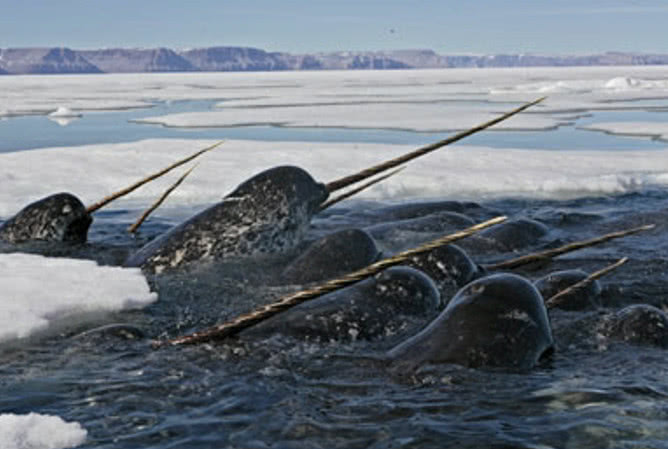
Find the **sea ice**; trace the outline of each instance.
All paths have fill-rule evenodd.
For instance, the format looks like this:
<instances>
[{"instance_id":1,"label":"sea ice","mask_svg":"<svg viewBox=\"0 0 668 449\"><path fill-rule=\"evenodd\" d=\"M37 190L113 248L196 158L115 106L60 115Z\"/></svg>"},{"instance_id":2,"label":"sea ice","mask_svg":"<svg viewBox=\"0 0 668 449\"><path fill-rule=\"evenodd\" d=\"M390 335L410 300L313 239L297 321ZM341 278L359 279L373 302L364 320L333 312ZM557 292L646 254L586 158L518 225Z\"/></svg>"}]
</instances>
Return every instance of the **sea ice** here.
<instances>
[{"instance_id":1,"label":"sea ice","mask_svg":"<svg viewBox=\"0 0 668 449\"><path fill-rule=\"evenodd\" d=\"M328 126L361 127L374 126L421 130L457 129L471 122L463 119L453 106L471 106L477 117L484 116L491 104L502 102L524 102L546 94L550 96L540 109L543 121L534 122L527 118L516 118L513 129L551 127L558 118L551 115L565 111L586 111L592 109L631 109L643 106L642 101L668 97L668 66L615 67L459 69L384 71L328 71L225 73L134 74L10 76L0 77L0 115L48 114L58 107L79 111L105 110L149 107L156 102L168 102L182 100L218 100L217 109L234 109L234 113L220 114L210 113L190 117L174 116L152 120L157 123L163 120L172 126L219 126L243 123L279 123L294 122L294 126ZM323 117L318 123L312 111ZM239 120L232 116L239 112Z\"/></svg>"},{"instance_id":2,"label":"sea ice","mask_svg":"<svg viewBox=\"0 0 668 449\"><path fill-rule=\"evenodd\" d=\"M618 193L655 186L665 186L668 173L668 158L663 150L605 151L534 150L455 145L444 148L411 162L403 172L361 193L358 198L404 201L416 198L480 199L504 196L559 198ZM30 202L60 191L70 191L88 204L214 142L209 140L151 139L129 143L96 145L68 148L56 148L0 154L0 219L8 218ZM413 146L402 145L349 143L277 142L231 140L201 157L199 166L154 215L166 218L182 218L183 209L203 207L218 201L245 179L269 167L288 164L303 167L317 180L327 182L412 150ZM172 173L111 204L108 208L139 212L153 202L181 173Z\"/></svg>"},{"instance_id":3,"label":"sea ice","mask_svg":"<svg viewBox=\"0 0 668 449\"><path fill-rule=\"evenodd\" d=\"M396 103L394 104L348 104L323 106L301 106L275 107L254 109L250 108L228 108L215 111L174 114L133 120L138 123L149 123L172 127L224 127L254 125L278 125L288 127L310 127L380 129L399 129L423 132L443 132L467 129L499 116L504 110L499 106L495 112L459 108L440 104L416 104ZM515 116L495 126L493 130L542 130L554 128L566 122L558 119L536 114L526 114Z\"/></svg>"},{"instance_id":4,"label":"sea ice","mask_svg":"<svg viewBox=\"0 0 668 449\"><path fill-rule=\"evenodd\" d=\"M44 330L50 325L64 322L69 318L75 317L79 318L87 313L139 308L156 301L158 295L150 292L146 281L139 269L99 266L92 261L57 258L49 258L32 254L13 253L0 255L0 307L3 312L0 316L0 341L26 337L36 332Z\"/></svg>"},{"instance_id":5,"label":"sea ice","mask_svg":"<svg viewBox=\"0 0 668 449\"><path fill-rule=\"evenodd\" d=\"M44 415L31 413L26 415L8 414L0 414L0 448L7 449L64 449L73 448L84 443L88 432L77 422L66 422L58 416Z\"/></svg>"}]
</instances>

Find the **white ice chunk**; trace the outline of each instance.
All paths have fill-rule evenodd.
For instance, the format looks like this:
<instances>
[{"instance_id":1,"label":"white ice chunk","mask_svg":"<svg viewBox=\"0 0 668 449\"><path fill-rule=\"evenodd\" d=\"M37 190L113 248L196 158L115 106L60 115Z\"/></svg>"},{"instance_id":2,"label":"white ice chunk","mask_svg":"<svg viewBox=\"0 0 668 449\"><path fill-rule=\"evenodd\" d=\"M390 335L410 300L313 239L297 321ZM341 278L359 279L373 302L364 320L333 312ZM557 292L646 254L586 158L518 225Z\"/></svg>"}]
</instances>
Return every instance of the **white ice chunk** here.
<instances>
[{"instance_id":1,"label":"white ice chunk","mask_svg":"<svg viewBox=\"0 0 668 449\"><path fill-rule=\"evenodd\" d=\"M71 109L66 107L60 106L54 111L49 114L48 115L53 118L75 118L80 117L83 115L81 113L72 111Z\"/></svg>"},{"instance_id":2,"label":"white ice chunk","mask_svg":"<svg viewBox=\"0 0 668 449\"><path fill-rule=\"evenodd\" d=\"M51 325L71 317L79 317L86 313L95 312L104 312L143 307L155 301L157 297L156 293L151 293L144 277L139 269L101 266L92 261L61 258L49 258L31 254L0 254L0 310L0 341L26 337Z\"/></svg>"},{"instance_id":3,"label":"white ice chunk","mask_svg":"<svg viewBox=\"0 0 668 449\"><path fill-rule=\"evenodd\" d=\"M634 78L628 77L616 77L612 79L605 83L605 88L610 89L618 89L618 90L631 88L640 86L642 84L640 80Z\"/></svg>"},{"instance_id":4,"label":"white ice chunk","mask_svg":"<svg viewBox=\"0 0 668 449\"><path fill-rule=\"evenodd\" d=\"M31 413L26 415L6 414L0 414L0 448L7 449L66 449L76 447L84 443L88 433L78 422L67 422L58 416L44 415Z\"/></svg>"}]
</instances>

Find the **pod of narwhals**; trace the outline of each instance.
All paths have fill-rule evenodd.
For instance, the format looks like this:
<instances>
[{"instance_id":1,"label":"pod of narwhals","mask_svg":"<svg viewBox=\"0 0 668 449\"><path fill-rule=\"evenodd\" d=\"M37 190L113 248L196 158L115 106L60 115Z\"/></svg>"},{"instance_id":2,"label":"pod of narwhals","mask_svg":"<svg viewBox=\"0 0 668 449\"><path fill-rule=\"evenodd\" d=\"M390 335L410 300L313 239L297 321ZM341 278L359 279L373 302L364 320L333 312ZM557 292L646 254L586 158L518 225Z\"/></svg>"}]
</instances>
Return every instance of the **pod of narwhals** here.
<instances>
[{"instance_id":1,"label":"pod of narwhals","mask_svg":"<svg viewBox=\"0 0 668 449\"><path fill-rule=\"evenodd\" d=\"M297 307L243 333L244 338L283 334L306 340L324 342L386 339L401 334L402 341L385 353L385 360L399 370L411 370L426 363L454 363L470 367L519 370L531 369L561 346L553 336L552 314L593 313L592 333L605 340L660 346L668 346L668 318L663 311L648 305L633 305L615 312L606 312L603 307L601 282L595 281L566 295L548 312L545 303L550 297L587 277L588 273L580 269L559 270L532 281L514 273L491 273L473 261L469 253L511 253L550 245L551 229L545 223L525 217L517 217L453 245L446 245L405 262L405 266L388 269L380 275ZM474 211L477 219L494 215L477 204L448 202L396 206L365 212L343 212L341 218L331 211L327 222L316 225L315 236L334 222L340 226L354 215L354 222L366 224L364 228L333 232L313 241L283 271L284 281L305 284L323 281L368 265L379 257L416 244L417 240L431 234L442 234L465 226L474 221L461 212L466 209ZM432 317L425 326L424 317Z\"/></svg>"},{"instance_id":2,"label":"pod of narwhals","mask_svg":"<svg viewBox=\"0 0 668 449\"><path fill-rule=\"evenodd\" d=\"M567 297L548 313L544 300L588 275L580 270L557 271L534 282L513 273L490 273L474 262L554 244L553 229L530 217L517 217L452 245L444 246L356 284L294 308L243 332L243 338L260 338L278 333L319 342L373 340L401 336L401 341L386 352L386 361L399 369L411 369L426 363L456 363L464 366L527 370L560 347L553 336L552 314L601 311L601 286L597 281ZM308 285L337 277L364 267L383 257L498 214L475 203L445 201L395 206L366 211L331 210L319 217L318 211L328 195L325 185L315 181L307 172L295 167L277 167L259 174L245 182L219 202L152 241L129 257L125 265L141 267L146 273L158 277L217 263L229 264L241 256L246 263L257 255L287 254L284 267L268 281L270 285ZM84 242L91 218L79 200L69 194L58 194L30 205L0 226L0 240L11 244L33 239L50 239L69 242ZM616 312L596 313L593 327L601 338L668 347L668 319L663 311L647 305L635 305ZM83 336L121 334L141 338L142 331L123 325L101 329ZM44 220L43 213L59 219Z\"/></svg>"}]
</instances>

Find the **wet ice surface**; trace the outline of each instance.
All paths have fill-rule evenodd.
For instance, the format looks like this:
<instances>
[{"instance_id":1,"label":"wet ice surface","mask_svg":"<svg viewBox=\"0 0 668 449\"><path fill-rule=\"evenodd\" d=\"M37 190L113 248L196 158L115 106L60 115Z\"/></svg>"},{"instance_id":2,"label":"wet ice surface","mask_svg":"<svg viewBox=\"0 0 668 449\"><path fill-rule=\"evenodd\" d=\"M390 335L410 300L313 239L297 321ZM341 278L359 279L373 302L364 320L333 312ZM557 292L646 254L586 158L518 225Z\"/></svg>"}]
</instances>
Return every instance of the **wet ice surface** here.
<instances>
[{"instance_id":1,"label":"wet ice surface","mask_svg":"<svg viewBox=\"0 0 668 449\"><path fill-rule=\"evenodd\" d=\"M532 218L548 226L548 234L514 251L476 239L459 243L477 263L484 264L527 252L653 222L656 229L565 256L551 263L517 271L533 280L557 270L580 268L590 273L627 255L629 262L603 279L602 308L583 312L550 311L557 347L553 357L528 373L477 370L451 365L429 366L407 373L390 371L381 359L383 352L407 336L400 333L369 342L319 343L280 336L190 347L151 349L150 340L171 337L208 326L300 289L299 285L282 285L279 273L296 254L250 262L233 261L145 279L159 298L142 309L110 311L83 316L75 322L32 337L9 341L0 346L0 411L22 416L34 412L78 423L88 434L81 448L268 447L664 447L667 436L665 349L613 341L599 334L601 320L627 304L646 303L665 309L668 291L668 201L665 146L586 151L544 151L540 145L526 148L457 145L426 157L387 182L314 218L308 240L348 227L394 226L397 231L379 234L376 244L387 254L441 235L431 219L424 228L404 221L439 212L427 207L407 215L388 213L384 207L435 200L477 201L481 207L466 206L456 211L478 221L500 214ZM96 97L97 77L86 94L87 77L64 77L62 82L79 95L76 100L48 100L58 90L45 83L40 93L2 106L47 111L62 107L116 105L121 91L128 107L154 94L157 99L220 99L227 82L238 106L253 102L254 88L270 93L268 101L312 101L312 95L335 97L342 83L353 97L390 84L404 97L473 96L507 102L479 112L483 121L489 109L502 111L551 90L545 109L558 114L594 114L587 119L611 122L598 108L637 108L628 121L646 122L666 108L662 83L668 72L657 69L616 68L560 71L500 71L487 83L485 71L367 74L262 74L249 77L219 75L118 77ZM124 230L179 174L160 181L96 214L87 245L72 247L45 245L0 246L0 251L38 253L53 257L97 260L100 265L120 265L126 255L173 224L209 205L258 170L289 162L303 167L324 182L400 153L414 146L360 143L267 142L232 140L202 158L202 164L134 239ZM0 154L0 220L5 219L29 202L60 190L72 191L87 204L176 159L214 142L214 135L192 139L156 139L144 140ZM39 88L41 77L11 77L0 81ZM313 81L333 89L330 94L314 89L302 96L297 87ZM42 263L33 265L37 279L47 267ZM407 326L424 326L427 320L414 318ZM411 85L431 86L413 96ZM441 75L460 83L439 85ZM100 294L110 287L99 282ZM593 136L614 137L583 130Z\"/></svg>"}]
</instances>

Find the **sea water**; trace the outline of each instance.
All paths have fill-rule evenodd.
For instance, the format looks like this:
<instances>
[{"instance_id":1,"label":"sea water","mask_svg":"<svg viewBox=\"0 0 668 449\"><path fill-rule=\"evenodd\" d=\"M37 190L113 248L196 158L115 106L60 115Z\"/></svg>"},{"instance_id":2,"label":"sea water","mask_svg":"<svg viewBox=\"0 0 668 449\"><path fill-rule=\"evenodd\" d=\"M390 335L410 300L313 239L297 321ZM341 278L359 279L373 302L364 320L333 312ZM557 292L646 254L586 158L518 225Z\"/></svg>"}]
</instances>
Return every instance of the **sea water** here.
<instances>
[{"instance_id":1,"label":"sea water","mask_svg":"<svg viewBox=\"0 0 668 449\"><path fill-rule=\"evenodd\" d=\"M425 366L412 373L389 371L381 359L384 351L408 335L391 335L379 340L317 343L282 337L259 341L239 339L199 346L152 349L151 340L171 337L209 326L301 288L269 281L285 262L212 267L157 277L103 271L175 223L211 203L258 169L287 162L305 166L316 178L324 181L446 135L405 130L256 125L207 128L173 128L131 121L151 116L216 110L217 95L210 99L168 101L153 98L148 109L84 113L83 117L62 127L40 115L11 117L0 122L4 154L0 155L0 221L40 195L65 189L79 194L86 203L216 139L231 139L204 159L191 180L134 238L124 230L164 184L96 214L87 245L75 248L40 244L0 247L0 263L7 276L0 303L40 310L38 298L52 307L41 315L47 323L18 338L6 338L0 347L0 416L57 416L80 427L72 445L88 448L330 447L442 447L499 448L666 447L668 436L668 366L665 349L606 340L592 330L600 317L629 304L644 303L664 308L668 297L668 177L667 144L657 140L614 136L578 128L593 122L663 122L668 100L654 98L630 111L627 98L614 109L601 110L576 104L555 115L575 114L556 128L487 132L414 164L382 186L314 218L309 240L337 229L369 226L376 208L443 198L478 202L484 212L476 220L503 213L513 217L532 217L551 229L544 239L519 251L523 253L643 224L656 223L654 230L567 255L552 263L519 271L532 280L557 269L580 268L591 272L624 256L631 261L603 279L605 295L602 309L588 312L550 312L557 345L554 356L529 372L472 369L454 365ZM627 73L579 70L535 73L537 79L552 75L552 86L604 84ZM287 74L261 75L252 97L269 96L293 82ZM407 76L428 92L436 73L397 72L377 75L382 83L399 85ZM401 233L402 246L412 246L435 236L432 231ZM470 250L475 261L482 264L518 254ZM112 308L104 296L143 296L145 301ZM488 109L491 94L479 92L466 105ZM88 293L70 279L72 269L94 284ZM182 86L179 76L148 79L147 83ZM492 71L490 84L496 88L512 75ZM48 255L47 259L17 259L16 251ZM131 290L144 281L158 298ZM12 284L29 297L9 297L6 286ZM44 433L38 421L19 431ZM386 253L395 248L395 241L377 242ZM462 78L469 72L445 71L444 77ZM64 282L39 283L47 273ZM338 76L350 85L356 75L344 72ZM668 79L668 70L642 79ZM497 109L508 110L517 102L506 99ZM73 262L70 258L96 260L100 265ZM484 75L472 74L485 92ZM518 89L524 84L509 80L506 87ZM626 92L627 96L650 96L647 92ZM443 94L457 99L464 93L455 91ZM293 83L309 84L300 73ZM15 447L29 447L16 436ZM652 97L668 95L657 87ZM202 85L213 79L192 77ZM363 86L374 76L363 74ZM222 74L217 86L226 86Z\"/></svg>"}]
</instances>

